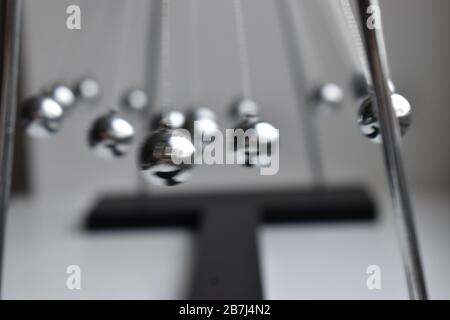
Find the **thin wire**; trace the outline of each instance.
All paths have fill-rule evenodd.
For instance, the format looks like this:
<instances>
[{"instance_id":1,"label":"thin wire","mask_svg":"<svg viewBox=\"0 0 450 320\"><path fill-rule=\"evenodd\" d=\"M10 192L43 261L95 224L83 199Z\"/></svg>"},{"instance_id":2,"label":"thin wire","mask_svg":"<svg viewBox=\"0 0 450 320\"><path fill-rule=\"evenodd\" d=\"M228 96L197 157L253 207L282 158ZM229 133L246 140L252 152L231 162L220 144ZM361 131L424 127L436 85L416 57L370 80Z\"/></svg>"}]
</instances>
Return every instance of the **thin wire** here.
<instances>
[{"instance_id":1,"label":"thin wire","mask_svg":"<svg viewBox=\"0 0 450 320\"><path fill-rule=\"evenodd\" d=\"M69 47L72 41L71 42L73 30L68 30L65 28L63 28L62 36L62 40L60 42L56 42L54 43L58 43L59 48L58 49L58 53L56 58L53 62L54 69L53 67L54 72L53 77L55 78L51 81L61 81L61 76L66 73L62 71L68 50Z\"/></svg>"},{"instance_id":2,"label":"thin wire","mask_svg":"<svg viewBox=\"0 0 450 320\"><path fill-rule=\"evenodd\" d=\"M78 54L78 58L77 62L80 70L85 73L81 76L86 76L84 69L85 70L94 70L98 63L99 55L94 55L93 52L98 52L103 45L102 41L96 41L95 46L89 45L89 39L88 35L93 39L99 39L98 35L102 35L106 33L108 27L107 25L102 28L95 28L93 31L85 30L82 31L82 36L81 43L84 43L84 45L79 45L80 49ZM97 6L97 10L91 8L87 13L83 13L85 21L97 19L100 21L106 21L109 14L107 10L99 10ZM89 16L85 16L89 14Z\"/></svg>"},{"instance_id":3,"label":"thin wire","mask_svg":"<svg viewBox=\"0 0 450 320\"><path fill-rule=\"evenodd\" d=\"M162 111L165 112L165 110L172 107L172 89L171 75L172 71L171 64L171 5L170 0L162 0L161 11L161 25L162 23L161 32L161 79Z\"/></svg>"},{"instance_id":4,"label":"thin wire","mask_svg":"<svg viewBox=\"0 0 450 320\"><path fill-rule=\"evenodd\" d=\"M348 26L339 1L333 0L329 1L318 1L317 4L323 16L330 16L330 8L331 10L331 15L326 21L329 29L333 34L331 38L340 54L342 59L346 61L348 60L355 74L363 74L362 67L359 56L354 49L353 39L351 37L348 32Z\"/></svg>"},{"instance_id":5,"label":"thin wire","mask_svg":"<svg viewBox=\"0 0 450 320\"><path fill-rule=\"evenodd\" d=\"M132 1L128 0L123 0L124 7L123 10L123 17L120 30L121 34L120 33L116 60L115 58L117 67L114 79L112 95L113 99L118 99L111 102L111 109L116 112L120 111L120 103L114 103L118 100L120 100L120 91L123 78L123 69L126 63L126 59L127 49L126 45L127 33L127 26L131 18L131 5ZM113 96L118 95L115 97Z\"/></svg>"},{"instance_id":6,"label":"thin wire","mask_svg":"<svg viewBox=\"0 0 450 320\"><path fill-rule=\"evenodd\" d=\"M245 32L244 13L243 15L242 0L234 0L234 10L236 30L237 38L237 42L239 53L239 59L241 75L242 87L242 93L244 96L244 98L252 98L252 92L250 70L248 54L248 48L246 36Z\"/></svg>"},{"instance_id":7,"label":"thin wire","mask_svg":"<svg viewBox=\"0 0 450 320\"><path fill-rule=\"evenodd\" d=\"M314 115L311 113L306 100L307 95L308 80L310 73L307 67L310 66L301 51L301 44L305 45L305 37L301 37L301 25L298 23L301 21L297 4L298 0L276 1L276 3L279 15L279 19L288 60L290 66L289 70L294 84L297 101L299 105L300 119L302 123L301 127L305 144L307 160L310 168L312 183L316 186L322 186L325 179L323 160L320 148L317 126L314 120Z\"/></svg>"},{"instance_id":8,"label":"thin wire","mask_svg":"<svg viewBox=\"0 0 450 320\"><path fill-rule=\"evenodd\" d=\"M160 104L160 90L161 46L161 33L162 25L161 8L162 4L161 1L152 1L148 8L150 12L149 19L147 37L146 63L147 65L145 69L146 76L144 81L148 84L149 96L151 100L151 105L155 106ZM151 107L150 111L155 111Z\"/></svg>"},{"instance_id":9,"label":"thin wire","mask_svg":"<svg viewBox=\"0 0 450 320\"><path fill-rule=\"evenodd\" d=\"M304 36L310 30L312 25L308 8L306 7L304 2L296 0L290 0L288 4L290 8L290 19L293 25L293 31L297 45L301 51L298 57L299 61L303 66L303 71L305 74L304 81L304 85L308 90L311 87L316 87L319 80L325 72L324 65L325 64L317 62L320 60L317 54L321 52L320 48L318 51L317 42L313 40L311 36Z\"/></svg>"},{"instance_id":10,"label":"thin wire","mask_svg":"<svg viewBox=\"0 0 450 320\"><path fill-rule=\"evenodd\" d=\"M363 42L361 33L354 13L349 0L338 0L344 14L346 22L355 46L357 54L361 64L365 80L369 86L372 82L369 66L368 60L366 54L365 47Z\"/></svg>"},{"instance_id":11,"label":"thin wire","mask_svg":"<svg viewBox=\"0 0 450 320\"><path fill-rule=\"evenodd\" d=\"M194 103L198 103L199 98L201 89L200 86L200 77L199 73L200 67L200 51L199 18L199 0L191 0L190 25L191 47L191 75L192 79L191 81L192 99Z\"/></svg>"}]
</instances>

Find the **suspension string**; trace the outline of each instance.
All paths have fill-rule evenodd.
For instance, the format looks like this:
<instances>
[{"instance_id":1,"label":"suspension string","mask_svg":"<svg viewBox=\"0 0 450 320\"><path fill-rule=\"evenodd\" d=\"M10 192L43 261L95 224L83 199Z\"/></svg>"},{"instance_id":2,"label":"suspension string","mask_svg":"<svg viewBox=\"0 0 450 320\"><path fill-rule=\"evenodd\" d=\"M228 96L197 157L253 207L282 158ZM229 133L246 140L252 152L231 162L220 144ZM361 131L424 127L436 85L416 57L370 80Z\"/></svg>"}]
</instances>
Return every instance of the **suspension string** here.
<instances>
[{"instance_id":1,"label":"suspension string","mask_svg":"<svg viewBox=\"0 0 450 320\"><path fill-rule=\"evenodd\" d=\"M171 5L170 0L162 0L161 11L161 75L160 73L161 81L162 111L163 113L167 111L167 109L171 108L173 103L172 96L172 89L171 75L172 71L171 64Z\"/></svg>"},{"instance_id":2,"label":"suspension string","mask_svg":"<svg viewBox=\"0 0 450 320\"><path fill-rule=\"evenodd\" d=\"M199 0L191 0L190 24L191 52L191 88L192 100L195 104L199 103L200 91L201 91L200 84L200 76L199 72L200 68L200 41L199 14Z\"/></svg>"},{"instance_id":3,"label":"suspension string","mask_svg":"<svg viewBox=\"0 0 450 320\"><path fill-rule=\"evenodd\" d=\"M327 23L329 31L332 33L331 37L336 49L340 54L342 59L349 62L352 69L355 73L363 74L362 67L359 57L355 51L354 48L353 40L348 33L348 27L340 5L338 1L335 0L331 1L318 1L317 5L319 6L322 16L330 15L330 8L331 10L331 17L325 20Z\"/></svg>"},{"instance_id":4,"label":"suspension string","mask_svg":"<svg viewBox=\"0 0 450 320\"><path fill-rule=\"evenodd\" d=\"M317 44L309 37L305 33L304 31L311 27L311 22L308 15L306 14L308 11L303 2L296 0L289 0L287 5L290 11L289 13L293 29L293 36L297 40L291 45L296 45L298 53L296 58L299 62L304 73L303 82L306 89L309 90L311 86L316 86L319 79L324 70L322 63L318 63L317 53L313 50L317 48Z\"/></svg>"},{"instance_id":5,"label":"suspension string","mask_svg":"<svg viewBox=\"0 0 450 320\"><path fill-rule=\"evenodd\" d=\"M99 55L93 53L101 52L100 51L102 44L100 41L96 41L94 47L88 45L88 42L85 35L89 34L93 39L98 39L99 35L105 34L106 28L97 28L90 32L87 30L82 31L81 36L82 36L81 43L85 45L79 45L80 48L77 61L78 69L84 73L80 76L86 76L86 70L94 70L98 65L98 59ZM97 18L100 21L105 21L108 16L107 10L96 10L92 9L88 10L88 13L84 13L85 20L89 20ZM86 17L89 13L90 16ZM96 36L91 36L94 34Z\"/></svg>"},{"instance_id":6,"label":"suspension string","mask_svg":"<svg viewBox=\"0 0 450 320\"><path fill-rule=\"evenodd\" d=\"M120 91L123 80L123 71L125 66L127 49L126 45L127 27L131 19L131 5L132 1L128 0L123 0L124 7L123 10L123 17L121 23L119 40L117 54L115 61L117 68L115 72L114 80L112 88L113 89L111 97L111 107L112 111L119 112L120 110L120 103L116 102L120 100Z\"/></svg>"},{"instance_id":7,"label":"suspension string","mask_svg":"<svg viewBox=\"0 0 450 320\"><path fill-rule=\"evenodd\" d=\"M342 9L343 14L344 14L347 25L354 43L355 48L362 67L363 74L367 84L371 85L372 81L370 73L369 65L368 60L366 54L365 48L357 21L349 0L339 0L339 3Z\"/></svg>"},{"instance_id":8,"label":"suspension string","mask_svg":"<svg viewBox=\"0 0 450 320\"><path fill-rule=\"evenodd\" d=\"M318 139L317 125L314 120L316 118L307 104L307 93L310 75L313 71L310 63L306 59L304 50L301 53L302 45L306 46L304 33L301 32L303 26L299 23L304 21L296 4L298 0L287 0L285 1L276 1L279 14L280 25L282 32L285 48L290 66L289 70L296 90L295 91L300 114L301 125L306 151L306 155L309 165L311 173L312 183L319 186L323 184L324 178L323 158L320 151L320 145ZM315 60L313 56L310 60Z\"/></svg>"},{"instance_id":9,"label":"suspension string","mask_svg":"<svg viewBox=\"0 0 450 320\"><path fill-rule=\"evenodd\" d=\"M248 45L245 32L245 27L243 10L242 5L242 0L234 0L234 7L235 23L237 39L237 43L239 52L239 59L241 75L242 87L244 98L252 99L252 92L250 70L248 52Z\"/></svg>"},{"instance_id":10,"label":"suspension string","mask_svg":"<svg viewBox=\"0 0 450 320\"><path fill-rule=\"evenodd\" d=\"M68 51L69 51L69 47L71 43L72 35L73 30L68 30L65 28L63 28L63 37L61 41L56 43L58 43L58 52L55 60L53 71L54 69L53 75L53 79L51 79L52 82L64 80L65 79L60 79L65 72L66 71L63 71L64 64L66 60Z\"/></svg>"}]
</instances>

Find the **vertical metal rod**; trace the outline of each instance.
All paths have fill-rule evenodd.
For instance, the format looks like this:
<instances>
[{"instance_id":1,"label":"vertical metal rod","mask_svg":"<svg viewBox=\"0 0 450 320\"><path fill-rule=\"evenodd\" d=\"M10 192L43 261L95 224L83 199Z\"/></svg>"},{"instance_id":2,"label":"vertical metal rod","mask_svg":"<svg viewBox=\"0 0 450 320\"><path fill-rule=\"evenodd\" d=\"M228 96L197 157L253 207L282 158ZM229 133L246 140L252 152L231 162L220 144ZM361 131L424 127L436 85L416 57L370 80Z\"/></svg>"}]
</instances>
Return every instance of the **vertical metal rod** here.
<instances>
[{"instance_id":1,"label":"vertical metal rod","mask_svg":"<svg viewBox=\"0 0 450 320\"><path fill-rule=\"evenodd\" d=\"M0 291L2 282L3 249L4 245L6 212L8 207L11 180L15 126L16 106L16 101L18 85L19 59L21 23L21 14L22 0L2 0L0 6L0 113Z\"/></svg>"},{"instance_id":2,"label":"vertical metal rod","mask_svg":"<svg viewBox=\"0 0 450 320\"><path fill-rule=\"evenodd\" d=\"M427 300L427 294L414 223L412 206L406 179L400 145L401 136L398 123L395 117L392 105L391 95L388 83L390 76L384 39L380 20L378 27L369 28L367 22L373 13L369 10L369 7L379 9L378 0L359 0L359 11L366 47L367 56L374 87L378 118L382 135L384 157L394 204L397 226L409 291L410 299L415 300Z\"/></svg>"},{"instance_id":3,"label":"vertical metal rod","mask_svg":"<svg viewBox=\"0 0 450 320\"><path fill-rule=\"evenodd\" d=\"M297 101L300 105L299 108L308 162L312 177L313 184L321 187L324 183L324 168L322 155L320 151L320 147L315 115L312 113L306 97L308 96L307 89L308 82L305 63L300 52L299 33L298 20L297 7L293 1L297 0L281 0L276 2L277 9L279 16L280 25L283 31L285 45L288 59L291 66L290 71L295 87L295 91L297 95Z\"/></svg>"}]
</instances>

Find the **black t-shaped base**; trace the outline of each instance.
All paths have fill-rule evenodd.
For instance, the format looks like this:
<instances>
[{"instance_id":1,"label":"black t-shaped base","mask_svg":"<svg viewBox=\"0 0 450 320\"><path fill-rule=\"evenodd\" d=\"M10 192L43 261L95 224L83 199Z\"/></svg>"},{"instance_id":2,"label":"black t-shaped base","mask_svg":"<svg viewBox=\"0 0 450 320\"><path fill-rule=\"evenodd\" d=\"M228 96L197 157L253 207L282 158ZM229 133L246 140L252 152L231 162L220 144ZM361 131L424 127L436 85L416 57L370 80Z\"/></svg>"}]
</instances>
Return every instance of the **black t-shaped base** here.
<instances>
[{"instance_id":1,"label":"black t-shaped base","mask_svg":"<svg viewBox=\"0 0 450 320\"><path fill-rule=\"evenodd\" d=\"M260 223L286 223L324 221L372 221L375 217L375 206L369 194L363 188L334 188L332 189L297 190L290 189L273 192L234 193L207 195L189 195L155 198L148 196L122 197L110 197L100 200L87 217L86 226L89 231L108 229L180 227L192 228L199 231L199 247L190 299L251 299L258 300L263 298L256 242L256 229Z\"/></svg>"}]
</instances>

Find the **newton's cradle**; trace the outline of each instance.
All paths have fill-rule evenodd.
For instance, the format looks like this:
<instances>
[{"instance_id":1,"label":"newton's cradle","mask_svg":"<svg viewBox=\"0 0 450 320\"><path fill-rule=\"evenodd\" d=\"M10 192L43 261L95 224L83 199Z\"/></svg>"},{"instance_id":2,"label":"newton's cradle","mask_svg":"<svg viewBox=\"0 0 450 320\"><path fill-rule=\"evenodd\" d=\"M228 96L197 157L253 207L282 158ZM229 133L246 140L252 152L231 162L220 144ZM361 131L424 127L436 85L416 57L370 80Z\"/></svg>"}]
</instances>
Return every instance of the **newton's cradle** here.
<instances>
[{"instance_id":1,"label":"newton's cradle","mask_svg":"<svg viewBox=\"0 0 450 320\"><path fill-rule=\"evenodd\" d=\"M85 226L90 233L113 229L182 227L195 229L199 233L197 256L190 297L196 299L263 299L255 234L259 224L332 221L372 221L375 217L375 205L369 194L361 187L327 187L324 182L313 118L321 115L318 109L328 113L337 112L345 92L334 83L324 83L307 95L298 94L299 109L308 150L307 155L316 182L309 190L280 189L270 192L255 192L175 196L160 198L143 193L132 196L109 196L100 200L88 215ZM396 214L406 275L411 299L427 299L426 291L412 216L412 211L400 148L401 137L411 124L411 106L406 98L397 93L389 72L383 36L380 6L376 0L340 0L330 2L331 11L337 18L342 32L350 34L352 41L345 45L358 71L351 81L354 89L352 93L359 104L357 119L361 131L369 140L382 145ZM205 144L213 143L215 134L220 130L213 111L200 105L185 114L174 109L172 98L171 53L171 0L153 1L155 26L159 51L154 58L159 67L157 79L158 87L152 94L159 97L159 113L150 120L150 133L139 143L138 168L150 184L171 187L195 178L194 165L185 160L191 159L198 150L188 136L181 134L179 129L183 128L190 132L199 131ZM128 108L136 112L146 112L151 102L146 90L135 88L123 94L119 79L122 69L126 64L126 27L130 19L131 0L127 0L115 5L121 6L123 28L118 38L116 83L112 91L120 96L102 116L93 120L91 128L87 134L87 144L98 156L113 159L126 155L136 139L134 127L122 114L122 108ZM0 148L2 185L0 197L2 234L9 195L16 104L22 0L4 0L1 4L1 44L4 49L1 59L1 117ZM260 118L260 108L252 94L248 46L245 29L244 0L232 0L240 66L241 90L231 108L237 124L235 129L249 130L249 140L259 141L255 148L246 141L235 141L232 151L243 156L249 171L264 165L257 160L261 157L271 158L279 139L278 130L266 119ZM81 111L73 109L76 104L96 104L102 87L94 78L86 78L71 86L59 83L23 100L17 114L23 124L23 128L32 138L49 138L58 133L67 114ZM305 63L301 60L298 22L299 0L276 1L293 80L298 88L305 80ZM198 30L192 29L193 65L199 65ZM197 19L200 0L189 0L192 7L191 21ZM199 79L191 79L195 87Z\"/></svg>"}]
</instances>

